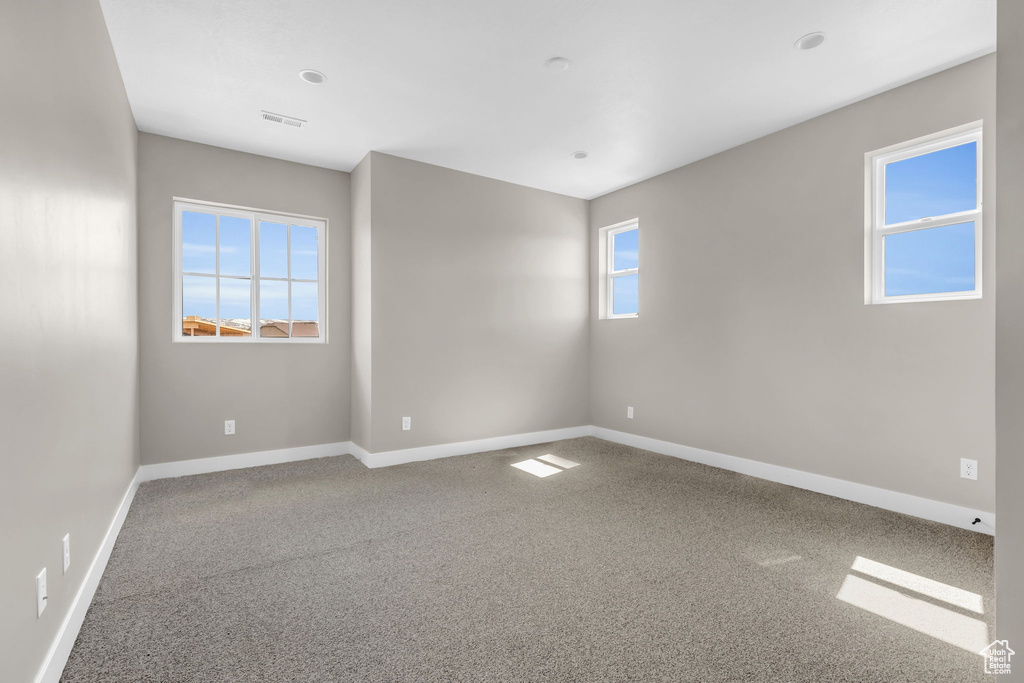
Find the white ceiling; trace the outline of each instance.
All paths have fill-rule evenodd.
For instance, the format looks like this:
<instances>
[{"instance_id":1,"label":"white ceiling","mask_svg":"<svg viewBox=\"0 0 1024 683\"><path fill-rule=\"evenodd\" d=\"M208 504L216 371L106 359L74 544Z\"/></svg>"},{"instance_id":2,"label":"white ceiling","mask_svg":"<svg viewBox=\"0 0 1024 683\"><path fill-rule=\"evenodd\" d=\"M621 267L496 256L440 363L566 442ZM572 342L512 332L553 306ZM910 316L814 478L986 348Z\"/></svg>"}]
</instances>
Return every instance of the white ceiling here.
<instances>
[{"instance_id":1,"label":"white ceiling","mask_svg":"<svg viewBox=\"0 0 1024 683\"><path fill-rule=\"evenodd\" d=\"M101 0L136 122L145 131L349 172L369 149L588 199L680 166L909 81L991 52L995 48L996 0ZM308 120L302 130L260 120L263 109ZM812 51L795 50L793 41L811 31L826 31L829 40ZM326 73L327 83L314 87L297 77L306 67ZM553 55L571 59L571 69L553 74L542 66ZM579 149L591 154L585 161L570 158Z\"/></svg>"}]
</instances>

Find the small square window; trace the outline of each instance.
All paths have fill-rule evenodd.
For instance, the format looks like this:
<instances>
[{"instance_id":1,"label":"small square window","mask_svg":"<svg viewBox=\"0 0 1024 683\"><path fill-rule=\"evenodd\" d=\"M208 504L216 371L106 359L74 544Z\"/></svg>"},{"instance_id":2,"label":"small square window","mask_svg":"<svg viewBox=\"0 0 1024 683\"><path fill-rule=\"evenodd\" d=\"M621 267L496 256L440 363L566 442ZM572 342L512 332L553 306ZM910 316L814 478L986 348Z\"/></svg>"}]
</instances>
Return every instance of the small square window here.
<instances>
[{"instance_id":1,"label":"small square window","mask_svg":"<svg viewBox=\"0 0 1024 683\"><path fill-rule=\"evenodd\" d=\"M982 235L981 172L982 130L978 127L960 132L943 133L867 156L871 177L871 221L867 231L869 262L866 272L868 303L892 303L974 298L981 297L981 239Z\"/></svg>"}]
</instances>

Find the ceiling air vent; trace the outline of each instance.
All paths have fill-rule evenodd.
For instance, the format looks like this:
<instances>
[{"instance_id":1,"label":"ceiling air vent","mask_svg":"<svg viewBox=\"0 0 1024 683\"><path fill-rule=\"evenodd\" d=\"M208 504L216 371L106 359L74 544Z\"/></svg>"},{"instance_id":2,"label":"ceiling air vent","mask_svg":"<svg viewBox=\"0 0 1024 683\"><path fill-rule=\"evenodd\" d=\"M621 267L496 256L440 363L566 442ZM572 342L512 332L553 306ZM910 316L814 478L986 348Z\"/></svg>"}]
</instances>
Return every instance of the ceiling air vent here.
<instances>
[{"instance_id":1,"label":"ceiling air vent","mask_svg":"<svg viewBox=\"0 0 1024 683\"><path fill-rule=\"evenodd\" d=\"M307 122L305 120L274 113L267 111L261 111L261 117L263 120L295 127L300 128Z\"/></svg>"}]
</instances>

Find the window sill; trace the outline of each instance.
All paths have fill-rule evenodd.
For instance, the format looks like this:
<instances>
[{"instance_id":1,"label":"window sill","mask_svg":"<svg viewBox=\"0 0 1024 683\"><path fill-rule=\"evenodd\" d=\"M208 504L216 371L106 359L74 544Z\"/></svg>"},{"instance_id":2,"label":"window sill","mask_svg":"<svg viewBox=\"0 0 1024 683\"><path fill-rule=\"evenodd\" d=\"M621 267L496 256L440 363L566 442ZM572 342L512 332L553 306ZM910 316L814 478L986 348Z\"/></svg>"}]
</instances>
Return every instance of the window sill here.
<instances>
[{"instance_id":1,"label":"window sill","mask_svg":"<svg viewBox=\"0 0 1024 683\"><path fill-rule=\"evenodd\" d=\"M328 344L326 338L273 338L255 339L251 338L243 339L228 339L212 337L196 337L191 339L185 338L173 338L171 343L188 345L192 344L254 344L258 345L271 344Z\"/></svg>"},{"instance_id":2,"label":"window sill","mask_svg":"<svg viewBox=\"0 0 1024 683\"><path fill-rule=\"evenodd\" d=\"M978 300L983 298L981 292L960 296L910 296L903 298L894 297L879 299L867 302L868 305L885 305L915 303L944 302L974 300Z\"/></svg>"}]
</instances>

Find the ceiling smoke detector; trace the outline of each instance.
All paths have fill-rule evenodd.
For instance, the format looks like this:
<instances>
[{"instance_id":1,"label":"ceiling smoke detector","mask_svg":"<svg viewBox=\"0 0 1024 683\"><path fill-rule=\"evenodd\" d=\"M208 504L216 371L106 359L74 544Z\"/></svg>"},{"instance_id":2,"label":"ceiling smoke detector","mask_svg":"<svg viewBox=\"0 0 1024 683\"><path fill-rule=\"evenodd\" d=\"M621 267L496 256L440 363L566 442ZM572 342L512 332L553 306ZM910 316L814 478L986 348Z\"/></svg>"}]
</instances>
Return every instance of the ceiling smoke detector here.
<instances>
[{"instance_id":1,"label":"ceiling smoke detector","mask_svg":"<svg viewBox=\"0 0 1024 683\"><path fill-rule=\"evenodd\" d=\"M299 72L300 79L312 84L321 84L326 80L326 76L321 72L315 70L307 69Z\"/></svg>"},{"instance_id":2,"label":"ceiling smoke detector","mask_svg":"<svg viewBox=\"0 0 1024 683\"><path fill-rule=\"evenodd\" d=\"M801 50L809 50L819 46L826 40L826 34L822 32L815 32L804 35L794 43L794 48Z\"/></svg>"},{"instance_id":3,"label":"ceiling smoke detector","mask_svg":"<svg viewBox=\"0 0 1024 683\"><path fill-rule=\"evenodd\" d=\"M585 159L588 157L588 153L585 151L576 151L571 154L572 158L579 160Z\"/></svg>"},{"instance_id":4,"label":"ceiling smoke detector","mask_svg":"<svg viewBox=\"0 0 1024 683\"><path fill-rule=\"evenodd\" d=\"M305 120L274 113L265 110L261 112L261 118L266 121L282 124L298 128L300 128L307 123Z\"/></svg>"}]
</instances>

